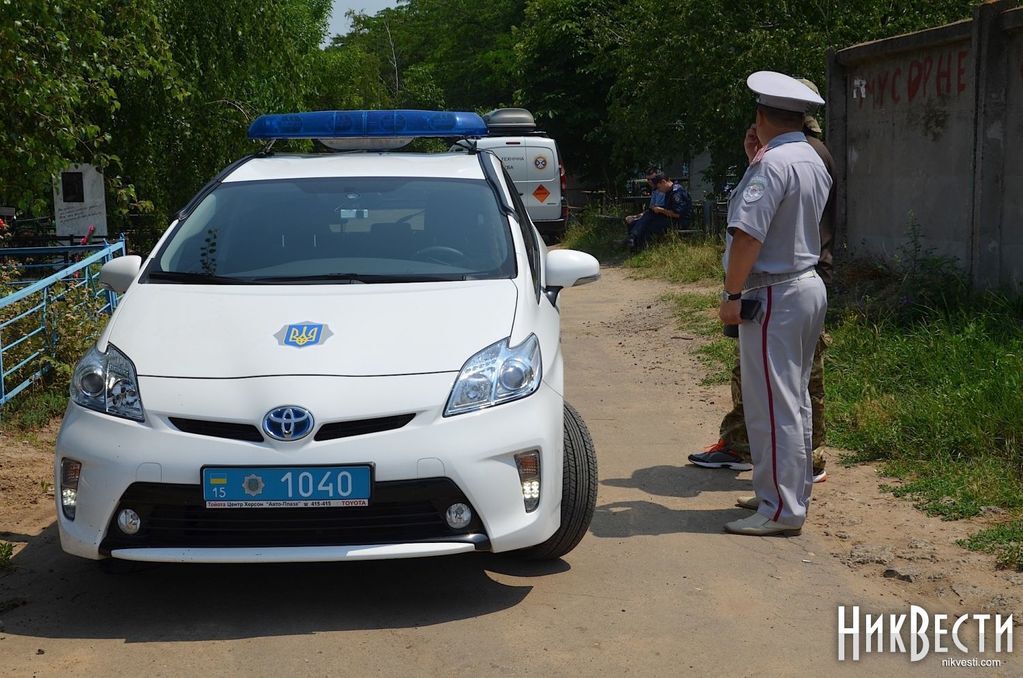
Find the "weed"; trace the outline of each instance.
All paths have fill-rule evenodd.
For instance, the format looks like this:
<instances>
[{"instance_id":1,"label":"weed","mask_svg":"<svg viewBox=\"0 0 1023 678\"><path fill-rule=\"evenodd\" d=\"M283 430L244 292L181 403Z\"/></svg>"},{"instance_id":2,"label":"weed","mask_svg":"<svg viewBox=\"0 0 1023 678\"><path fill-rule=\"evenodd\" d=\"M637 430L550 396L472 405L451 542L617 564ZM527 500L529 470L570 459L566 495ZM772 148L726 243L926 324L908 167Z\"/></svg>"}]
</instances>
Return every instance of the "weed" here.
<instances>
[{"instance_id":1,"label":"weed","mask_svg":"<svg viewBox=\"0 0 1023 678\"><path fill-rule=\"evenodd\" d=\"M701 382L702 385L709 385L728 384L731 379L731 373L738 359L738 345L737 340L721 336L698 348L696 353L703 365L707 368L708 372Z\"/></svg>"},{"instance_id":2,"label":"weed","mask_svg":"<svg viewBox=\"0 0 1023 678\"><path fill-rule=\"evenodd\" d=\"M928 513L950 519L976 515L982 506L994 505L1011 510L1023 510L1023 451L1023 415L1017 406L1023 387L1023 334L1017 302L996 295L976 293L964 298L960 279L939 261L914 263L916 273L874 270L837 295L830 325L832 340L826 379L830 442L855 451L856 460L882 460L882 471L909 481L894 492L912 498ZM945 271L911 302L906 302L906 282L914 275L930 276L935 271Z\"/></svg>"},{"instance_id":3,"label":"weed","mask_svg":"<svg viewBox=\"0 0 1023 678\"><path fill-rule=\"evenodd\" d=\"M991 527L957 543L971 550L995 554L999 567L1023 571L1023 519Z\"/></svg>"},{"instance_id":4,"label":"weed","mask_svg":"<svg viewBox=\"0 0 1023 678\"><path fill-rule=\"evenodd\" d=\"M570 226L561 242L563 247L587 252L602 261L621 260L626 254L619 242L627 235L622 222L616 218L609 218L603 217L593 212L584 212L580 219Z\"/></svg>"},{"instance_id":5,"label":"weed","mask_svg":"<svg viewBox=\"0 0 1023 678\"><path fill-rule=\"evenodd\" d=\"M697 292L685 292L666 295L661 299L669 304L680 328L711 340L697 348L696 355L708 372L701 383L705 385L728 383L731 371L737 359L736 340L722 336L722 327L717 315L719 300L718 294Z\"/></svg>"},{"instance_id":6,"label":"weed","mask_svg":"<svg viewBox=\"0 0 1023 678\"><path fill-rule=\"evenodd\" d=\"M0 570L10 570L14 568L12 561L14 546L12 543L6 542L0 542Z\"/></svg>"},{"instance_id":7,"label":"weed","mask_svg":"<svg viewBox=\"0 0 1023 678\"><path fill-rule=\"evenodd\" d=\"M717 236L711 236L695 239L683 237L671 232L655 240L651 246L639 253L630 255L620 243L626 235L625 227L617 217L607 217L588 212L582 215L577 223L570 227L562 242L564 247L588 252L602 261L622 262L643 277L658 277L673 282L687 283L720 281L722 277L721 259L722 255L722 242Z\"/></svg>"},{"instance_id":8,"label":"weed","mask_svg":"<svg viewBox=\"0 0 1023 678\"><path fill-rule=\"evenodd\" d=\"M17 431L21 433L42 427L64 412L68 403L68 394L66 382L62 379L52 378L33 385L3 407L2 415L3 429L9 431Z\"/></svg>"},{"instance_id":9,"label":"weed","mask_svg":"<svg viewBox=\"0 0 1023 678\"><path fill-rule=\"evenodd\" d=\"M721 266L722 246L721 240L713 236L700 239L690 239L684 238L675 233L669 233L641 252L625 260L625 266L639 270L643 276L663 278L671 282L682 283L706 282L719 284L723 279L723 270Z\"/></svg>"}]
</instances>

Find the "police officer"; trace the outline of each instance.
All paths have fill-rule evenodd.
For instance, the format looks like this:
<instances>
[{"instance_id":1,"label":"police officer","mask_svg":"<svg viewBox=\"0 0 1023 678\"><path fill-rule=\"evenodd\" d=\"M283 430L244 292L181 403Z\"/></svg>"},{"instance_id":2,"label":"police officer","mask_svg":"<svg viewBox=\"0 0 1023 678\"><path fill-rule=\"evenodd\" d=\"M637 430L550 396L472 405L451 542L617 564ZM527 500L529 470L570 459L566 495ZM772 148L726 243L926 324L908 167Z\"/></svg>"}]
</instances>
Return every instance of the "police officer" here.
<instances>
[{"instance_id":1,"label":"police officer","mask_svg":"<svg viewBox=\"0 0 1023 678\"><path fill-rule=\"evenodd\" d=\"M762 70L748 77L747 85L758 96L755 133L760 147L729 202L725 263L726 278L718 315L724 324L738 324L743 402L753 461L753 487L759 501L754 515L725 524L726 531L747 535L798 534L806 517L812 486L812 421L808 385L815 346L822 331L827 302L824 284L815 270L821 251L819 224L829 196L832 181L824 164L802 132L804 116L810 107L824 103L820 96L792 77ZM747 319L741 318L742 300L751 306Z\"/></svg>"},{"instance_id":2,"label":"police officer","mask_svg":"<svg viewBox=\"0 0 1023 678\"><path fill-rule=\"evenodd\" d=\"M691 200L683 187L662 173L658 173L649 178L655 193L663 193L664 199L660 206L656 206L652 196L651 205L643 214L629 223L629 236L626 243L630 250L641 250L646 246L651 238L665 232L673 219L678 220L684 229L691 221Z\"/></svg>"},{"instance_id":3,"label":"police officer","mask_svg":"<svg viewBox=\"0 0 1023 678\"><path fill-rule=\"evenodd\" d=\"M737 360L731 375L732 408L721 421L718 442L701 451L688 456L689 461L699 467L714 469L750 470L752 466L741 395L741 370ZM826 461L822 447L825 441L823 355L828 344L823 333L816 346L809 387L813 419L814 469L813 482L818 483L827 480ZM835 193L834 184L820 224L821 250L817 271L827 287L831 284L833 274L833 258ZM834 182L834 162L830 152L821 139L822 131L817 119L808 113L804 116L803 131L808 142L821 158ZM753 124L747 132L744 145L748 160L752 161L760 147ZM757 501L754 496L739 499L739 506L755 508ZM819 95L816 85L809 79L798 80Z\"/></svg>"}]
</instances>

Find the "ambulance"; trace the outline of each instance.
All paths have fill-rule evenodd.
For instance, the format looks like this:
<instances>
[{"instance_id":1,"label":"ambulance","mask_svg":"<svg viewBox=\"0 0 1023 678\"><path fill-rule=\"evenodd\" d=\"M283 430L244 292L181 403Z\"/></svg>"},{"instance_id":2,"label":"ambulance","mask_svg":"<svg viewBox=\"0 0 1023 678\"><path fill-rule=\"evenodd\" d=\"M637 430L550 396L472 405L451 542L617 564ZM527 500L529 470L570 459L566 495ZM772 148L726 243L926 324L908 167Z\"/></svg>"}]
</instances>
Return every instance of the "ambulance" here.
<instances>
[{"instance_id":1,"label":"ambulance","mask_svg":"<svg viewBox=\"0 0 1023 678\"><path fill-rule=\"evenodd\" d=\"M474 140L476 150L492 150L501 160L512 179L531 220L546 242L550 243L558 240L564 234L568 211L565 195L566 176L563 162L556 141L538 129L533 116L528 110L520 108L503 108L494 110L482 116L488 129L488 136ZM456 152L470 150L470 143L460 142L450 149Z\"/></svg>"}]
</instances>

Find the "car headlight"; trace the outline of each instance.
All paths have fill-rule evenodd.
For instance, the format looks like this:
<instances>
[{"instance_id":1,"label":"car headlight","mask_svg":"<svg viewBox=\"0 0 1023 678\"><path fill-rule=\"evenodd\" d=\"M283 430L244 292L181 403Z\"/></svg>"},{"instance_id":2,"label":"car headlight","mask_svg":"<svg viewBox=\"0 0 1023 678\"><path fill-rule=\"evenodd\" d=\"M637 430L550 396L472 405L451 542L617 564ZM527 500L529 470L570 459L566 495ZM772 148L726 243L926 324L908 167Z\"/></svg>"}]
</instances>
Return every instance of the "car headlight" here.
<instances>
[{"instance_id":1,"label":"car headlight","mask_svg":"<svg viewBox=\"0 0 1023 678\"><path fill-rule=\"evenodd\" d=\"M130 360L112 344L108 344L106 353L102 353L95 347L91 348L76 366L70 385L70 397L76 403L84 407L116 416L138 421L144 421L145 417L134 366Z\"/></svg>"},{"instance_id":2,"label":"car headlight","mask_svg":"<svg viewBox=\"0 0 1023 678\"><path fill-rule=\"evenodd\" d=\"M467 360L455 381L443 415L448 416L470 412L526 397L536 391L541 382L541 357L539 343L535 335L531 335L518 346L510 347L508 337L485 348Z\"/></svg>"}]
</instances>

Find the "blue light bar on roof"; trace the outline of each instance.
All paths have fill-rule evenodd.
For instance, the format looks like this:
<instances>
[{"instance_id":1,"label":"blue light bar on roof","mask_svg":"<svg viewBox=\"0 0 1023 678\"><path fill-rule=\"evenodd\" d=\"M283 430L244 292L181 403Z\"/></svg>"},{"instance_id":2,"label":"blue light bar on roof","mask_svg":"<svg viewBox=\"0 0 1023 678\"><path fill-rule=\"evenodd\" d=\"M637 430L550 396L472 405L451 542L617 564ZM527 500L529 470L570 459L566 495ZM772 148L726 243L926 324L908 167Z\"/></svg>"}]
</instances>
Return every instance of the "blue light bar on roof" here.
<instances>
[{"instance_id":1,"label":"blue light bar on roof","mask_svg":"<svg viewBox=\"0 0 1023 678\"><path fill-rule=\"evenodd\" d=\"M248 133L249 139L283 139L287 138L318 139L361 137L465 137L486 136L487 126L479 115L469 112L452 112L409 110L363 110L359 111L326 111L284 114L269 114L258 117L250 126Z\"/></svg>"}]
</instances>

